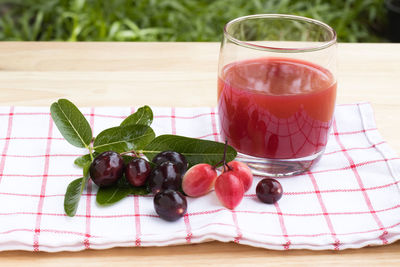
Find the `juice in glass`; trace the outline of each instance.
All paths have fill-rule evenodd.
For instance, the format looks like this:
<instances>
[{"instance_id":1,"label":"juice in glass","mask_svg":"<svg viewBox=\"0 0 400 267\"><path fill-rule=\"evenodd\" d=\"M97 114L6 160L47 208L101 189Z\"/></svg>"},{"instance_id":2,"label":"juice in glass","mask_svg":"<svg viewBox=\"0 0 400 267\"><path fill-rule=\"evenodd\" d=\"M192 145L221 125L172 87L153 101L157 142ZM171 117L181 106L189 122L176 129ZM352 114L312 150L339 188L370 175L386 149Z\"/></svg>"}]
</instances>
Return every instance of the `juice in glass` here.
<instances>
[{"instance_id":1,"label":"juice in glass","mask_svg":"<svg viewBox=\"0 0 400 267\"><path fill-rule=\"evenodd\" d=\"M218 104L222 137L241 153L261 158L278 159L293 159L307 157L323 151L326 145L334 111L336 92L336 81L334 77L327 69L307 61L292 58L274 57L267 57L234 62L223 66L218 79Z\"/></svg>"},{"instance_id":2,"label":"juice in glass","mask_svg":"<svg viewBox=\"0 0 400 267\"><path fill-rule=\"evenodd\" d=\"M303 173L316 164L322 156L327 143L334 110L336 94L336 56L337 44L335 31L325 23L309 18L285 14L256 14L233 19L225 25L219 57L218 72L218 101L220 132L223 138L239 152L237 159L247 164L254 174L273 177L291 176Z\"/></svg>"}]
</instances>

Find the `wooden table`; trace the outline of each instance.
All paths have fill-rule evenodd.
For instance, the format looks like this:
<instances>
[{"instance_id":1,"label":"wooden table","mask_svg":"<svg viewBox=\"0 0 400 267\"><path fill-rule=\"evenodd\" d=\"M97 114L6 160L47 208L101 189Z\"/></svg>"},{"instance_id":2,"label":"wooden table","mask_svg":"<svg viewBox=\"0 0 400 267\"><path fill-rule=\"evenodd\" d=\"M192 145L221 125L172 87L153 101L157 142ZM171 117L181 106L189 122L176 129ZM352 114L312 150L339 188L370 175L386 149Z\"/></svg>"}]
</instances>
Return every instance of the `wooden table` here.
<instances>
[{"instance_id":1,"label":"wooden table","mask_svg":"<svg viewBox=\"0 0 400 267\"><path fill-rule=\"evenodd\" d=\"M2 42L0 46L0 105L39 105L48 106L54 101L62 97L68 98L79 106L134 105L177 106L216 106L216 84L219 43L28 43ZM297 266L314 265L352 265L357 266L400 265L400 242L385 246L341 251L273 251L229 243L212 242L202 244L156 248L117 248L100 251L89 250L80 252L44 253L36 253L20 251L0 252L0 266L28 265L33 266L104 266L153 265L159 266L172 265L204 265L209 264L220 265L293 265ZM377 123L381 133L393 148L400 154L400 44L340 44L339 48L338 95L338 103L349 103L359 101L370 101L375 109Z\"/></svg>"}]
</instances>

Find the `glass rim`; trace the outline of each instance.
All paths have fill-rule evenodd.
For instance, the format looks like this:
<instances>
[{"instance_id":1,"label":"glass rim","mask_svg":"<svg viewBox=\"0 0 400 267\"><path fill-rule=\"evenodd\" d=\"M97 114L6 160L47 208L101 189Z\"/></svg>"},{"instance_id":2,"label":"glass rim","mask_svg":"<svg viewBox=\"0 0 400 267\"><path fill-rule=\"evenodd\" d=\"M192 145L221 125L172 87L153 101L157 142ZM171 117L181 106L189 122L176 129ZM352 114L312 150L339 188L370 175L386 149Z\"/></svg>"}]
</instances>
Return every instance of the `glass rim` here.
<instances>
[{"instance_id":1,"label":"glass rim","mask_svg":"<svg viewBox=\"0 0 400 267\"><path fill-rule=\"evenodd\" d=\"M232 20L227 23L224 27L224 35L227 39L236 44L240 46L245 47L252 49L268 51L286 53L311 52L321 50L329 47L337 43L337 35L335 30L327 24L315 19L310 18L301 16L284 14L254 14L256 15L251 15L239 17ZM266 46L255 44L245 41L240 40L234 37L230 34L228 32L229 27L236 23L246 20L251 19L260 19L258 18L276 19L276 18L296 20L305 22L315 24L321 27L330 32L332 37L327 41L322 42L320 45L298 48L286 48L270 46Z\"/></svg>"}]
</instances>

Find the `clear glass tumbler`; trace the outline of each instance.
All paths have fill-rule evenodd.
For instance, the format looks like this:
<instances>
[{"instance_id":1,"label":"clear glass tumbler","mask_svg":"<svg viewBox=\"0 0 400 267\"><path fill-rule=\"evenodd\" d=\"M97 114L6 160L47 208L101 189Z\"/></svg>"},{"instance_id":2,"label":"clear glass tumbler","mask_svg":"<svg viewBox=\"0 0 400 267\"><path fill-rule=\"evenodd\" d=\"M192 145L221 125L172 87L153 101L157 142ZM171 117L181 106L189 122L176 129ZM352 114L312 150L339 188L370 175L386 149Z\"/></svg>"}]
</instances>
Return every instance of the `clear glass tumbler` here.
<instances>
[{"instance_id":1,"label":"clear glass tumbler","mask_svg":"<svg viewBox=\"0 0 400 267\"><path fill-rule=\"evenodd\" d=\"M322 155L326 146L333 117L336 95L336 33L331 27L314 19L284 14L261 14L237 18L226 24L220 51L218 74L218 105L221 135L232 146L238 150L239 154L238 158L248 164L255 174L270 176L288 176L301 173L312 167Z\"/></svg>"}]
</instances>

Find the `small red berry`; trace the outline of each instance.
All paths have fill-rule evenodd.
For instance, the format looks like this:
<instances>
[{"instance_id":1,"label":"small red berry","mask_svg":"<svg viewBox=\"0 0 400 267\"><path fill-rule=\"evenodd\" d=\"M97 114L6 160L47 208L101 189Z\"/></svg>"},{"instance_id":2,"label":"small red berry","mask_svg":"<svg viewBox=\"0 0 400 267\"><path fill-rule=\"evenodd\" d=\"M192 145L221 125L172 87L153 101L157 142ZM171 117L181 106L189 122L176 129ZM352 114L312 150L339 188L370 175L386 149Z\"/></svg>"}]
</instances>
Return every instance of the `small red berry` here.
<instances>
[{"instance_id":1,"label":"small red berry","mask_svg":"<svg viewBox=\"0 0 400 267\"><path fill-rule=\"evenodd\" d=\"M242 181L244 188L244 190L245 192L249 190L252 184L253 180L253 175L250 168L244 163L242 162L236 161L232 161L227 164L237 177Z\"/></svg>"},{"instance_id":2,"label":"small red berry","mask_svg":"<svg viewBox=\"0 0 400 267\"><path fill-rule=\"evenodd\" d=\"M256 188L256 192L257 196L261 201L265 203L272 204L278 201L282 196L283 192L281 184L276 180L275 179L265 178L258 183Z\"/></svg>"},{"instance_id":3,"label":"small red berry","mask_svg":"<svg viewBox=\"0 0 400 267\"><path fill-rule=\"evenodd\" d=\"M232 209L239 205L243 198L244 194L244 189L242 181L231 171L223 172L216 180L215 185L215 191L218 198L222 205L223 205L227 208Z\"/></svg>"},{"instance_id":4,"label":"small red berry","mask_svg":"<svg viewBox=\"0 0 400 267\"><path fill-rule=\"evenodd\" d=\"M202 163L204 164L199 164L195 165L188 170L183 177L182 184L182 189L186 195L193 197L198 197L206 194L211 191L214 185L215 181L217 177L217 173L214 167L208 164Z\"/></svg>"}]
</instances>

